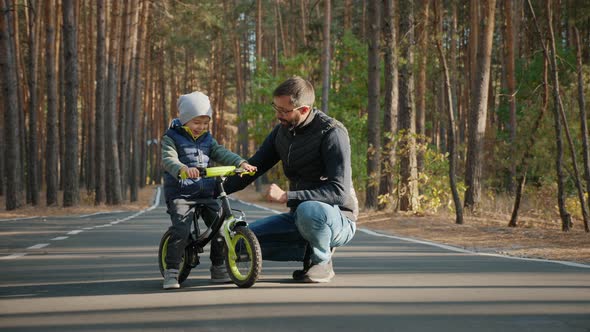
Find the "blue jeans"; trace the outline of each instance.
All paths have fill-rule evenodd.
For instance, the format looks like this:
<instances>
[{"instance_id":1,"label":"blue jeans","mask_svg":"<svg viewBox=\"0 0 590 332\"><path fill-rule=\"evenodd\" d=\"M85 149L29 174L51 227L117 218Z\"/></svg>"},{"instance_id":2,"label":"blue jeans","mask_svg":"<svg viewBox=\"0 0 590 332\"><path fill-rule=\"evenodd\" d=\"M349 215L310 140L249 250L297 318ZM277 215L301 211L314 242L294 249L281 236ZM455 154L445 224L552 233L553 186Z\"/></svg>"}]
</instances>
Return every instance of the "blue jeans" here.
<instances>
[{"instance_id":1,"label":"blue jeans","mask_svg":"<svg viewBox=\"0 0 590 332\"><path fill-rule=\"evenodd\" d=\"M294 212L280 214L263 218L252 223L248 226L256 235L261 246L263 259L277 261L303 261L306 247L308 242L312 250L311 259L313 264L327 263L331 258L330 248L342 246L349 242L353 237L356 230L356 224L341 213L339 207L316 201L307 201L300 204Z\"/></svg>"}]
</instances>

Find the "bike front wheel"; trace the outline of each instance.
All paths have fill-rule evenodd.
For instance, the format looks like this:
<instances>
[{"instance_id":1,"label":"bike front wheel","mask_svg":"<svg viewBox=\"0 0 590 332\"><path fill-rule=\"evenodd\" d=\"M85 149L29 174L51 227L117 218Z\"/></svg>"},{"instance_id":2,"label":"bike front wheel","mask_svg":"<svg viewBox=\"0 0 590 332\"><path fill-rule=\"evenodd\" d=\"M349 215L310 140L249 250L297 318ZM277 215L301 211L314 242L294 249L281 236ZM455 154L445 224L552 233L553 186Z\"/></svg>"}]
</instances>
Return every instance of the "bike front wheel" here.
<instances>
[{"instance_id":1,"label":"bike front wheel","mask_svg":"<svg viewBox=\"0 0 590 332\"><path fill-rule=\"evenodd\" d=\"M252 286L257 280L261 271L262 265L262 255L259 243L254 233L247 226L238 226L234 228L234 235L230 241L236 255L232 255L231 250L226 250L226 258L225 262L228 273L232 281L240 288L247 288Z\"/></svg>"}]
</instances>

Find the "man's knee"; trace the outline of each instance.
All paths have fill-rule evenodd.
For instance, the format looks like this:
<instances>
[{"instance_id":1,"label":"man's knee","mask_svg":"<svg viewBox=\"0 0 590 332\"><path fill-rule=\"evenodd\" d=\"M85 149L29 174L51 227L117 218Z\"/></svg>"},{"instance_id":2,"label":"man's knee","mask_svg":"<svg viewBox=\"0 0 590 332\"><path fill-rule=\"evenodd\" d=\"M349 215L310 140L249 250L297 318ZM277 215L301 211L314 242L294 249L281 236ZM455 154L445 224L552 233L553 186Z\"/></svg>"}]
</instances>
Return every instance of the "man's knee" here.
<instances>
[{"instance_id":1,"label":"man's knee","mask_svg":"<svg viewBox=\"0 0 590 332\"><path fill-rule=\"evenodd\" d=\"M327 221L326 208L327 204L315 201L307 201L302 203L297 207L296 212L295 223L300 232L305 233L312 232L323 228Z\"/></svg>"}]
</instances>

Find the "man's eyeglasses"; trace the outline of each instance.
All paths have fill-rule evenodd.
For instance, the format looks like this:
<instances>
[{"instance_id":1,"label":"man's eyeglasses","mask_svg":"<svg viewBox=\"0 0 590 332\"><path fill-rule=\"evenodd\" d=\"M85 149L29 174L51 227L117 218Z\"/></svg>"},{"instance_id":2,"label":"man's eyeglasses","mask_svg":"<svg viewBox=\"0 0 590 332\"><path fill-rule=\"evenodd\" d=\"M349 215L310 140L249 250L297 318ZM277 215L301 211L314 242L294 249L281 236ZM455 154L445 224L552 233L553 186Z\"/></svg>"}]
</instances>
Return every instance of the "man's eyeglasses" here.
<instances>
[{"instance_id":1,"label":"man's eyeglasses","mask_svg":"<svg viewBox=\"0 0 590 332\"><path fill-rule=\"evenodd\" d=\"M286 110L280 107L279 107L273 102L271 105L274 111L280 114L285 115L291 112L299 109L303 107L305 107L305 105L300 106L292 109L290 110Z\"/></svg>"}]
</instances>

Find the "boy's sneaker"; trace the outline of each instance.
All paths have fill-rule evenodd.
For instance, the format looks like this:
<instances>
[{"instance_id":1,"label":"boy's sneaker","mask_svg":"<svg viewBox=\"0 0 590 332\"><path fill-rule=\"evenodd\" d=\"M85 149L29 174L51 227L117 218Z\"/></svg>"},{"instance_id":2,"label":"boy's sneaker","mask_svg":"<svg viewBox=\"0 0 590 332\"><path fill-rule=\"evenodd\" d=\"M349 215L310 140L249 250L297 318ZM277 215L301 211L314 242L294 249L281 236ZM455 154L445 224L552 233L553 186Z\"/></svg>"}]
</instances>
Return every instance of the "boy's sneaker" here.
<instances>
[{"instance_id":1,"label":"boy's sneaker","mask_svg":"<svg viewBox=\"0 0 590 332\"><path fill-rule=\"evenodd\" d=\"M225 264L222 264L218 265L211 265L210 269L211 275L211 282L216 283L226 283L231 281L231 280L227 272L227 270Z\"/></svg>"},{"instance_id":2,"label":"boy's sneaker","mask_svg":"<svg viewBox=\"0 0 590 332\"><path fill-rule=\"evenodd\" d=\"M176 269L168 269L164 271L164 276L163 289L176 289L180 288L180 285L178 281L178 277L179 271Z\"/></svg>"},{"instance_id":3,"label":"boy's sneaker","mask_svg":"<svg viewBox=\"0 0 590 332\"><path fill-rule=\"evenodd\" d=\"M303 277L303 281L307 283L326 283L330 282L335 275L332 265L332 259L328 263L324 264L318 264L312 265Z\"/></svg>"}]
</instances>

